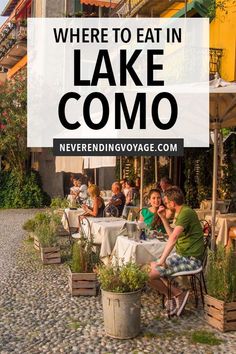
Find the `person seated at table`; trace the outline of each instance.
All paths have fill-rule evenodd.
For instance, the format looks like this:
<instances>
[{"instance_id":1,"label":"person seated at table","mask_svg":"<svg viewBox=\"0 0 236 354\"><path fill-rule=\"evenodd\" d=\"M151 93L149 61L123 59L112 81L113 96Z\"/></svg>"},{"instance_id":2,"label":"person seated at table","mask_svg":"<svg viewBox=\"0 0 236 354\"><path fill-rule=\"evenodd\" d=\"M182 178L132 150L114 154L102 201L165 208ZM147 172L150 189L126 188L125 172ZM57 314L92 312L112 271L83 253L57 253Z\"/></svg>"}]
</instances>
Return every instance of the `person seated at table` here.
<instances>
[{"instance_id":1,"label":"person seated at table","mask_svg":"<svg viewBox=\"0 0 236 354\"><path fill-rule=\"evenodd\" d=\"M118 216L120 217L122 214L125 203L125 196L121 191L121 186L119 182L114 182L111 187L113 194L109 202L108 201L108 205L114 205L118 210Z\"/></svg>"},{"instance_id":2,"label":"person seated at table","mask_svg":"<svg viewBox=\"0 0 236 354\"><path fill-rule=\"evenodd\" d=\"M84 182L83 178L82 176L79 180L78 178L79 191L77 195L77 199L79 203L83 203L87 200L88 196L87 191L87 186Z\"/></svg>"},{"instance_id":3,"label":"person seated at table","mask_svg":"<svg viewBox=\"0 0 236 354\"><path fill-rule=\"evenodd\" d=\"M73 178L72 183L73 181L73 185L70 189L70 193L67 198L69 201L71 205L75 204L77 200L80 190L80 184L78 179L77 178Z\"/></svg>"},{"instance_id":4,"label":"person seated at table","mask_svg":"<svg viewBox=\"0 0 236 354\"><path fill-rule=\"evenodd\" d=\"M125 179L124 177L120 182L121 187L121 191L125 196L126 197L128 192L127 181L126 177Z\"/></svg>"},{"instance_id":5,"label":"person seated at table","mask_svg":"<svg viewBox=\"0 0 236 354\"><path fill-rule=\"evenodd\" d=\"M159 207L162 205L161 191L158 189L151 189L149 192L148 197L148 201L151 207L147 208L143 208L140 213L139 221L144 222L147 226L149 228L153 230L155 229L155 230L159 232L166 233L165 227L164 226L157 212Z\"/></svg>"},{"instance_id":6,"label":"person seated at table","mask_svg":"<svg viewBox=\"0 0 236 354\"><path fill-rule=\"evenodd\" d=\"M149 274L150 284L152 286L168 298L168 292L167 283L165 278L177 272L188 271L192 271L198 269L201 265L201 261L204 251L204 237L201 225L195 211L188 206L184 204L184 196L179 187L171 187L165 192L164 201L165 207L175 213L175 226L172 230L166 217L166 210L164 206L160 205L157 211L161 219L169 237L164 250L160 258L156 261L150 264L151 269ZM171 288L171 300L165 302L169 314L179 316L183 310L187 301L189 295L189 291L185 291L177 287L173 286ZM176 251L171 253L174 247Z\"/></svg>"},{"instance_id":7,"label":"person seated at table","mask_svg":"<svg viewBox=\"0 0 236 354\"><path fill-rule=\"evenodd\" d=\"M135 188L138 192L140 190L140 186L141 180L140 182L140 177L136 177L135 182Z\"/></svg>"},{"instance_id":8,"label":"person seated at table","mask_svg":"<svg viewBox=\"0 0 236 354\"><path fill-rule=\"evenodd\" d=\"M88 205L84 204L82 206L83 210L84 208L85 213L84 215L86 216L103 217L103 213L105 208L104 200L103 199L100 195L100 191L98 186L94 184L92 184L88 189L88 193L92 201L92 205L90 208Z\"/></svg>"},{"instance_id":9,"label":"person seated at table","mask_svg":"<svg viewBox=\"0 0 236 354\"><path fill-rule=\"evenodd\" d=\"M126 183L127 192L126 196L125 205L122 214L123 218L127 218L129 210L129 208L127 207L135 206L138 196L137 197L137 192L134 186L134 182L130 180L127 180Z\"/></svg>"},{"instance_id":10,"label":"person seated at table","mask_svg":"<svg viewBox=\"0 0 236 354\"><path fill-rule=\"evenodd\" d=\"M165 176L161 178L160 182L160 186L162 193L161 191L163 198L164 196L165 191L172 187L173 185L171 179L167 176Z\"/></svg>"}]
</instances>

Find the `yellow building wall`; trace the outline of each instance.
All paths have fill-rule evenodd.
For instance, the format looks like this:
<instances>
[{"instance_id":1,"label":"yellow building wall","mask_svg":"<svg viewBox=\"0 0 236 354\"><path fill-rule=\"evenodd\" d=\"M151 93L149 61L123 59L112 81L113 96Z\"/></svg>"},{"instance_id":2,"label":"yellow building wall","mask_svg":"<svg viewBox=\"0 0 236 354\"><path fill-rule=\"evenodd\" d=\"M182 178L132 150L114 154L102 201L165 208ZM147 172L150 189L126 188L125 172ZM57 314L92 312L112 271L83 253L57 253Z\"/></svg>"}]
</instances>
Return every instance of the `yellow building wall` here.
<instances>
[{"instance_id":1,"label":"yellow building wall","mask_svg":"<svg viewBox=\"0 0 236 354\"><path fill-rule=\"evenodd\" d=\"M215 48L223 48L223 56L221 60L221 74L222 78L228 81L236 81L236 6L232 4L232 0L228 0L228 12L227 14L222 11L218 10L216 14L216 18L211 22L210 27L210 47Z\"/></svg>"}]
</instances>

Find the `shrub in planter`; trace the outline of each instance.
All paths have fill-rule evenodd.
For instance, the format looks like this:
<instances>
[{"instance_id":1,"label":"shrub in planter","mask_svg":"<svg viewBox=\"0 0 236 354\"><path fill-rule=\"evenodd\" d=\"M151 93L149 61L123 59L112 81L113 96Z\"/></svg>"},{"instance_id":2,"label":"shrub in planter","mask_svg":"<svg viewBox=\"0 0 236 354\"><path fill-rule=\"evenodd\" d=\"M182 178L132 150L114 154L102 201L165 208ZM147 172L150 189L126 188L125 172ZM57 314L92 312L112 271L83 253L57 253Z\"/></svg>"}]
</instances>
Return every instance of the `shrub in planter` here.
<instances>
[{"instance_id":1,"label":"shrub in planter","mask_svg":"<svg viewBox=\"0 0 236 354\"><path fill-rule=\"evenodd\" d=\"M69 202L66 198L56 197L54 198L52 198L50 206L53 209L64 209L69 207Z\"/></svg>"},{"instance_id":2,"label":"shrub in planter","mask_svg":"<svg viewBox=\"0 0 236 354\"><path fill-rule=\"evenodd\" d=\"M77 242L73 244L72 255L72 260L70 265L69 274L69 285L72 296L81 295L91 295L95 296L97 287L97 275L93 271L99 262L99 256L93 252L93 244L92 239L87 239L82 236Z\"/></svg>"},{"instance_id":3,"label":"shrub in planter","mask_svg":"<svg viewBox=\"0 0 236 354\"><path fill-rule=\"evenodd\" d=\"M236 330L236 258L232 250L226 251L223 246L219 246L216 252L210 251L208 256L207 275L207 281L208 295L205 295L205 307L204 305L205 318L208 323L214 327L222 331Z\"/></svg>"},{"instance_id":4,"label":"shrub in planter","mask_svg":"<svg viewBox=\"0 0 236 354\"><path fill-rule=\"evenodd\" d=\"M29 219L23 224L22 228L28 232L29 232L31 237L35 238L37 244L40 242L35 234L35 231L38 225L42 224L49 224L50 221L52 217L50 213L40 212L38 213L36 213L34 217L30 219ZM58 217L57 216L53 216L53 220L57 225L60 221ZM35 249L39 249L40 248L36 245Z\"/></svg>"},{"instance_id":5,"label":"shrub in planter","mask_svg":"<svg viewBox=\"0 0 236 354\"><path fill-rule=\"evenodd\" d=\"M41 253L41 258L44 264L61 263L61 259L60 248L58 245L56 236L57 234L57 229L59 221L57 216L46 212L44 216L39 216L44 221L37 223L35 230L36 235L35 239L39 242Z\"/></svg>"},{"instance_id":6,"label":"shrub in planter","mask_svg":"<svg viewBox=\"0 0 236 354\"><path fill-rule=\"evenodd\" d=\"M140 269L138 265L134 263L128 263L121 266L114 265L103 266L99 267L98 272L99 276L98 276L102 291L102 297L104 321L106 333L110 336L116 338L125 339L132 338L138 335L140 331L141 318L140 314L141 306L141 290L148 279L148 275L146 271Z\"/></svg>"}]
</instances>

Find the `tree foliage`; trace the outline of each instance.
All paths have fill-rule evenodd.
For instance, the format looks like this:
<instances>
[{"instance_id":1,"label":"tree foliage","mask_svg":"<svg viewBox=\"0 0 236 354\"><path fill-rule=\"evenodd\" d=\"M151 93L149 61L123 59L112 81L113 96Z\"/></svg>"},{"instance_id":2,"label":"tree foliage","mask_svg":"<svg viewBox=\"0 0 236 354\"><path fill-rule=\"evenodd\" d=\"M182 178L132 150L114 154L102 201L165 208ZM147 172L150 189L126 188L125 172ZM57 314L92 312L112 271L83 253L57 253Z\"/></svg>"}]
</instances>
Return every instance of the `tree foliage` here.
<instances>
[{"instance_id":1,"label":"tree foliage","mask_svg":"<svg viewBox=\"0 0 236 354\"><path fill-rule=\"evenodd\" d=\"M217 10L220 10L221 14L227 15L228 14L230 10L235 9L236 1L236 0L211 0L209 1L208 10L208 16L211 20L215 18L216 16Z\"/></svg>"},{"instance_id":2,"label":"tree foliage","mask_svg":"<svg viewBox=\"0 0 236 354\"><path fill-rule=\"evenodd\" d=\"M25 172L26 164L26 160L28 155L26 133L27 135L27 96L26 71L21 69L21 72L17 75L12 80L6 81L6 83L0 86L0 125L1 129L0 132L1 136L0 143L0 153L4 158L5 165L11 170L17 172L18 176L22 179Z\"/></svg>"}]
</instances>

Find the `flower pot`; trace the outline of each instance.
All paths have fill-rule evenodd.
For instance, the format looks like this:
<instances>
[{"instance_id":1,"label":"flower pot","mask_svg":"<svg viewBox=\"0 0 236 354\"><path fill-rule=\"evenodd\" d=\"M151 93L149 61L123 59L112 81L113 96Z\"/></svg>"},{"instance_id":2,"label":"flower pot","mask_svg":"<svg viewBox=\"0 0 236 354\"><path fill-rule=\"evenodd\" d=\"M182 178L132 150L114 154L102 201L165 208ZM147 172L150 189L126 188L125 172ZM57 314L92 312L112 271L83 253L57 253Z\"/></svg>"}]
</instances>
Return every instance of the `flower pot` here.
<instances>
[{"instance_id":1,"label":"flower pot","mask_svg":"<svg viewBox=\"0 0 236 354\"><path fill-rule=\"evenodd\" d=\"M97 274L93 273L73 273L69 267L69 285L70 291L72 296L78 296L85 295L96 296L96 291L98 282L97 281Z\"/></svg>"},{"instance_id":2,"label":"flower pot","mask_svg":"<svg viewBox=\"0 0 236 354\"><path fill-rule=\"evenodd\" d=\"M114 338L123 339L127 339L136 337L140 332L141 314L140 316L141 308L141 290L133 292L127 293L118 293L110 292L102 290L102 300L103 308L104 322L106 334Z\"/></svg>"},{"instance_id":3,"label":"flower pot","mask_svg":"<svg viewBox=\"0 0 236 354\"><path fill-rule=\"evenodd\" d=\"M204 299L204 311L205 319L207 323L214 327L223 332L229 331L236 330L236 302L227 303L223 301L217 299L211 296L205 294Z\"/></svg>"},{"instance_id":4,"label":"flower pot","mask_svg":"<svg viewBox=\"0 0 236 354\"><path fill-rule=\"evenodd\" d=\"M59 246L49 247L44 247L40 246L41 253L41 257L43 264L47 265L50 264L57 264L61 263L61 257L60 248Z\"/></svg>"}]
</instances>

